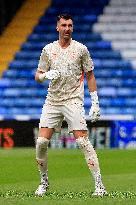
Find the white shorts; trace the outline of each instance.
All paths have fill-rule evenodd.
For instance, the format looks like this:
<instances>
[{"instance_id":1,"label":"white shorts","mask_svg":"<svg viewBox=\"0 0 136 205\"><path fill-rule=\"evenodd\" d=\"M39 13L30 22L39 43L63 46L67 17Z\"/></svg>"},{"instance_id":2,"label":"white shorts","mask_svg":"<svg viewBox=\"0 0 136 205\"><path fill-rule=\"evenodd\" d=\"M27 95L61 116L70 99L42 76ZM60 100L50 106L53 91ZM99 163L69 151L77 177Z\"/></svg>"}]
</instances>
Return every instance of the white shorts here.
<instances>
[{"instance_id":1,"label":"white shorts","mask_svg":"<svg viewBox=\"0 0 136 205\"><path fill-rule=\"evenodd\" d=\"M56 130L54 131L59 131L61 129L62 121L64 120L64 118L68 125L68 131L71 132L74 130L87 130L87 126L85 118L85 111L83 106L81 103L77 103L75 100L70 102L65 103L65 105L50 105L49 103L45 103L42 109L42 112L39 125L39 128L44 127L53 128Z\"/></svg>"}]
</instances>

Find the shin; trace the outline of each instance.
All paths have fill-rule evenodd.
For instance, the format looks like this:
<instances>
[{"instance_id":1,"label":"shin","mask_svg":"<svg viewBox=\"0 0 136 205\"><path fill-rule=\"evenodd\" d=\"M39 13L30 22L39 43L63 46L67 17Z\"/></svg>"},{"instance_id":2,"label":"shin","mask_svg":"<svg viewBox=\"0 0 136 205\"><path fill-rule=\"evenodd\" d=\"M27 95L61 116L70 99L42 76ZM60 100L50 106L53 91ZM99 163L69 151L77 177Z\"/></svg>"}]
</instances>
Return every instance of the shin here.
<instances>
[{"instance_id":1,"label":"shin","mask_svg":"<svg viewBox=\"0 0 136 205\"><path fill-rule=\"evenodd\" d=\"M49 140L43 137L38 137L36 144L36 158L38 165L38 166L41 176L43 176L47 177L47 150L49 142Z\"/></svg>"},{"instance_id":2,"label":"shin","mask_svg":"<svg viewBox=\"0 0 136 205\"><path fill-rule=\"evenodd\" d=\"M99 164L98 160L97 155L93 147L90 142L88 137L78 137L76 140L77 143L80 148L83 152L84 153L87 164L93 176L95 183L95 187L102 186L102 183L100 171Z\"/></svg>"}]
</instances>

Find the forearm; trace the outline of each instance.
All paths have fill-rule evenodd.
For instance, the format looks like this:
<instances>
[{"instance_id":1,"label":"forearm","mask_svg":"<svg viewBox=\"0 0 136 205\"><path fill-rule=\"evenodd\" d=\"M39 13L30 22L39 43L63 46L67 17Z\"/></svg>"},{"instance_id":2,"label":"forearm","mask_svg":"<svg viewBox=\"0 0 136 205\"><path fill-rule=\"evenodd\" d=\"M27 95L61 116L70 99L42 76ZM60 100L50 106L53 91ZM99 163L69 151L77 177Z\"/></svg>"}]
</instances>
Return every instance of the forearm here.
<instances>
[{"instance_id":1,"label":"forearm","mask_svg":"<svg viewBox=\"0 0 136 205\"><path fill-rule=\"evenodd\" d=\"M87 73L86 76L87 76L88 88L90 93L92 104L92 105L99 104L99 102L97 92L97 88L95 76L94 77L93 71L91 71Z\"/></svg>"},{"instance_id":2,"label":"forearm","mask_svg":"<svg viewBox=\"0 0 136 205\"><path fill-rule=\"evenodd\" d=\"M88 88L90 93L96 91L97 91L97 86L95 77L93 73L93 71L88 72L86 73L86 77L88 85Z\"/></svg>"},{"instance_id":3,"label":"forearm","mask_svg":"<svg viewBox=\"0 0 136 205\"><path fill-rule=\"evenodd\" d=\"M87 72L86 75L88 84L88 88L90 93L92 105L90 110L89 114L91 117L91 122L94 122L98 120L100 116L99 100L98 97L97 92L97 88L95 76L94 77L93 71L89 71L91 72Z\"/></svg>"}]
</instances>

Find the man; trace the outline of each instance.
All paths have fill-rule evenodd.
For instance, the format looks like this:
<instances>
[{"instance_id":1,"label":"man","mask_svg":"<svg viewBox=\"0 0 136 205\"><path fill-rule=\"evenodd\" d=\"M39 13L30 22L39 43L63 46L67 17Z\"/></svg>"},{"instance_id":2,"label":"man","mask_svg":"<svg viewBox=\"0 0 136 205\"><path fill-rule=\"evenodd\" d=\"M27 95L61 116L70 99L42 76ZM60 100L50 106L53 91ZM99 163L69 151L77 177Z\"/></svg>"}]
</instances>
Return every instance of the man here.
<instances>
[{"instance_id":1,"label":"man","mask_svg":"<svg viewBox=\"0 0 136 205\"><path fill-rule=\"evenodd\" d=\"M85 71L92 102L92 106L90 111L92 122L97 121L100 115L99 105L97 93L96 81L93 72L94 67L88 51L86 46L76 41L71 38L73 30L73 21L71 16L67 14L62 14L58 16L56 28L59 34L59 40L49 44L44 47L41 54L39 62L37 71L35 77L35 81L42 82L47 79L51 80L48 90L48 94L45 103L43 107L39 125L39 134L36 145L36 157L41 177L41 182L36 191L35 194L39 196L43 196L47 190L49 185L48 181L47 168L47 147L55 129L60 128L64 117L68 124L68 128L69 132L73 132L75 138L77 143L83 152L87 163L89 168L92 173L95 183L95 192L92 194L95 196L103 196L107 193L101 179L101 177L98 159L96 153L89 140L88 137L87 127L84 114L83 102L84 100L84 82L83 84L84 73Z\"/></svg>"}]
</instances>

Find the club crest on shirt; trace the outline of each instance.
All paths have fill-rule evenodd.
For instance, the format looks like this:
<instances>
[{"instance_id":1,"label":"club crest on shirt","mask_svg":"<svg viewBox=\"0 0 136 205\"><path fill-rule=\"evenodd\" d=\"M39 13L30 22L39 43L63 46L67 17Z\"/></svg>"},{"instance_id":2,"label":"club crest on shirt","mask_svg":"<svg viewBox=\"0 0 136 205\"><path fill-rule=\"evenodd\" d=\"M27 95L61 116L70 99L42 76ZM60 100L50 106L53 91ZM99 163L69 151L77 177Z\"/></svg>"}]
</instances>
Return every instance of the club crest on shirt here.
<instances>
[{"instance_id":1,"label":"club crest on shirt","mask_svg":"<svg viewBox=\"0 0 136 205\"><path fill-rule=\"evenodd\" d=\"M51 56L52 59L55 60L57 56L57 53L52 53Z\"/></svg>"}]
</instances>

